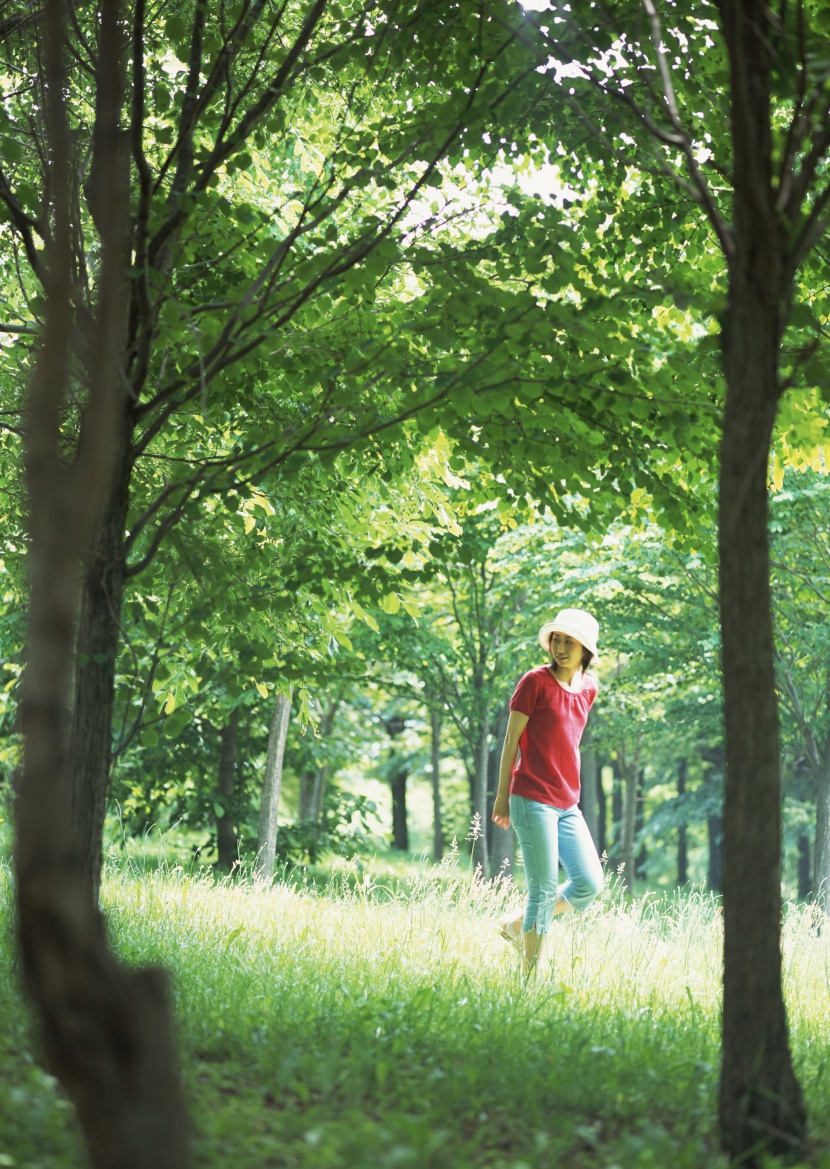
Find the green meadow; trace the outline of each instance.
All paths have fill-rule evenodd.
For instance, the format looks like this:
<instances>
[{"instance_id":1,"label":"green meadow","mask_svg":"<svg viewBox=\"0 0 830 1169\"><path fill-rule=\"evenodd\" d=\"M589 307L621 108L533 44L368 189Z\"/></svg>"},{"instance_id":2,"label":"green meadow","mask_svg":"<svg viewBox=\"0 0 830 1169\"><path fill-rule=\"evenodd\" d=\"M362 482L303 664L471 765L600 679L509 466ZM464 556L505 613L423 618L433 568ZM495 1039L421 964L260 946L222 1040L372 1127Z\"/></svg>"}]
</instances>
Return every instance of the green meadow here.
<instances>
[{"instance_id":1,"label":"green meadow","mask_svg":"<svg viewBox=\"0 0 830 1169\"><path fill-rule=\"evenodd\" d=\"M716 1130L721 919L718 901L700 893L627 901L612 880L594 907L555 922L553 974L525 980L515 951L498 937L493 920L521 898L513 883L481 884L453 857L440 866L347 862L322 883L299 871L277 884L255 886L243 873L218 882L210 871L126 861L108 866L103 896L113 943L127 964L163 963L171 973L183 1076L191 1115L194 1163L207 1169L338 1169L342 1167L535 1169L549 1166L696 1169L724 1167ZM5 866L0 874L5 929L0 982L0 1165L24 1169L71 1169L86 1163L71 1108L38 1060L38 1041L20 994L12 944L12 876ZM795 1057L812 1116L811 1166L830 1166L830 1077L826 1073L830 1027L830 935L811 908L789 906L784 915L785 978Z\"/></svg>"}]
</instances>

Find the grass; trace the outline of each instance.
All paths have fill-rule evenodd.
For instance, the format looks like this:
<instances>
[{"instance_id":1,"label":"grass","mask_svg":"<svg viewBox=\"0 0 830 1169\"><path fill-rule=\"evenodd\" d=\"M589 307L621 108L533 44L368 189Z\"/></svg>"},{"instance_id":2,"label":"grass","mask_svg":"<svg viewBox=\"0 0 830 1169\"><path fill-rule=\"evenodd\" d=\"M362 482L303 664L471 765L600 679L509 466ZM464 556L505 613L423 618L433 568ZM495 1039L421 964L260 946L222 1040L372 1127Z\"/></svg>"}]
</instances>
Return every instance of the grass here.
<instances>
[{"instance_id":1,"label":"grass","mask_svg":"<svg viewBox=\"0 0 830 1169\"><path fill-rule=\"evenodd\" d=\"M163 962L172 972L185 1084L191 1109L195 1165L213 1169L312 1168L548 1169L613 1169L724 1169L716 1132L720 942L720 907L704 894L626 902L613 886L586 912L554 923L555 976L525 983L515 953L496 934L492 921L520 896L509 883L486 887L454 865L420 866L404 878L353 863L327 889L297 881L258 888L242 877L217 883L209 874L132 863L108 869L104 893L113 944L128 963ZM0 965L0 1166L72 1169L85 1163L71 1113L55 1084L37 1065L32 1029L20 1002L8 944ZM830 1078L825 1076L830 1018L830 932L821 932L810 909L792 907L784 921L786 985L796 1064L812 1112L814 1151L808 1164L830 1168ZM11 893L8 873L0 871L0 893L7 920Z\"/></svg>"}]
</instances>

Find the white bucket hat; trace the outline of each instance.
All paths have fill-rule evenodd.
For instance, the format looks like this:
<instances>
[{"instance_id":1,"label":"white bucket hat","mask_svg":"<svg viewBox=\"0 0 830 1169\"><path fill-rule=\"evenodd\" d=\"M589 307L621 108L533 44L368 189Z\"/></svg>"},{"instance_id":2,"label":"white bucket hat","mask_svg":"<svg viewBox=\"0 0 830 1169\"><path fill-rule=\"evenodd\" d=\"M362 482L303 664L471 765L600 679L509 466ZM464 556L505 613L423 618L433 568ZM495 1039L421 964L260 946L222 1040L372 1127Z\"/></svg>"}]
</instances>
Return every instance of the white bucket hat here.
<instances>
[{"instance_id":1,"label":"white bucket hat","mask_svg":"<svg viewBox=\"0 0 830 1169\"><path fill-rule=\"evenodd\" d=\"M592 659L597 659L598 655L597 643L598 639L599 627L597 620L586 611L574 608L560 610L554 620L543 625L538 634L539 643L546 652L550 652L550 637L553 632L559 632L573 637L592 653Z\"/></svg>"}]
</instances>

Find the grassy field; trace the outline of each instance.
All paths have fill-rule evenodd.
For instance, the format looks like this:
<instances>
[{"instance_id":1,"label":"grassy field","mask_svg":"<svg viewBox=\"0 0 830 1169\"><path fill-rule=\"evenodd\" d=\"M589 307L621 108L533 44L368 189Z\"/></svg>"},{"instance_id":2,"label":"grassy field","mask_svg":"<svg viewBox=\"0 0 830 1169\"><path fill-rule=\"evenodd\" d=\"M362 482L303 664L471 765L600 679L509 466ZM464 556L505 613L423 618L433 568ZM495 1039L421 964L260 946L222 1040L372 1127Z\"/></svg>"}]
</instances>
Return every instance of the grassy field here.
<instances>
[{"instance_id":1,"label":"grassy field","mask_svg":"<svg viewBox=\"0 0 830 1169\"><path fill-rule=\"evenodd\" d=\"M422 866L394 879L371 866L347 865L323 890L298 881L258 889L243 879L217 883L209 873L188 874L179 866L152 871L133 863L108 869L104 895L114 944L127 963L163 962L173 973L183 1073L191 1110L195 1165L212 1169L284 1169L524 1167L698 1169L724 1167L715 1128L718 1051L720 921L717 903L701 895L626 903L612 886L590 910L555 922L553 977L524 980L514 951L497 936L493 919L520 897L509 883L494 889L472 882L462 865ZM85 1164L71 1110L36 1060L36 1040L20 998L8 940L0 964L0 1167L67 1169ZM830 1167L830 1077L825 1075L830 1031L830 938L807 908L790 908L785 915L786 984L796 1062L812 1114L813 1151L807 1165ZM1 869L0 894L8 939L11 891L8 869Z\"/></svg>"}]
</instances>

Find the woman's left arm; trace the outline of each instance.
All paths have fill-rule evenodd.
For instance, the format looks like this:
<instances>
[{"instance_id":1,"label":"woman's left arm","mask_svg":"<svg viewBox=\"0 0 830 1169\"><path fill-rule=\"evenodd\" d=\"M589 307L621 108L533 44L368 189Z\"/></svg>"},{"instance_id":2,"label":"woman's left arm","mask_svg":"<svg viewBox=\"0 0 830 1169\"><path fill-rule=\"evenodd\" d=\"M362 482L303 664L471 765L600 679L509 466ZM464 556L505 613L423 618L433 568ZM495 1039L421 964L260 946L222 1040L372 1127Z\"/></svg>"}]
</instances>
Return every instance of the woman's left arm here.
<instances>
[{"instance_id":1,"label":"woman's left arm","mask_svg":"<svg viewBox=\"0 0 830 1169\"><path fill-rule=\"evenodd\" d=\"M518 711L510 711L500 764L498 792L494 804L492 820L498 826L506 830L510 826L509 803L509 787L518 749L519 741L530 717Z\"/></svg>"}]
</instances>

